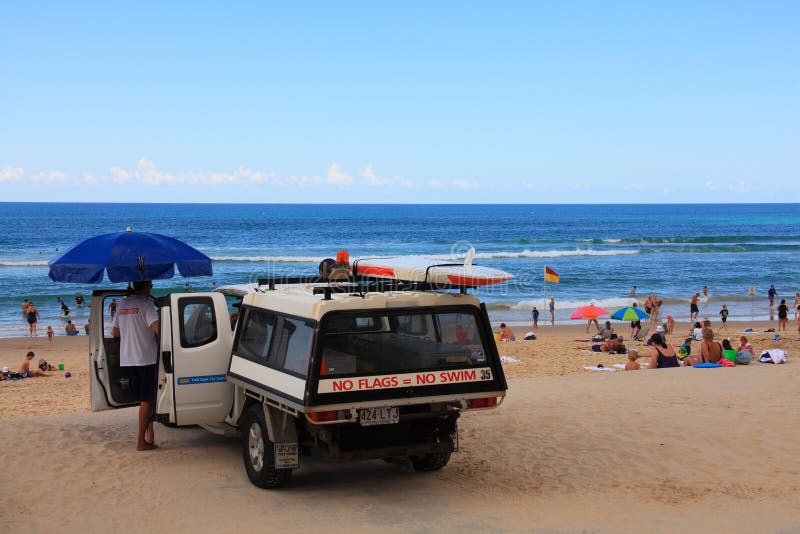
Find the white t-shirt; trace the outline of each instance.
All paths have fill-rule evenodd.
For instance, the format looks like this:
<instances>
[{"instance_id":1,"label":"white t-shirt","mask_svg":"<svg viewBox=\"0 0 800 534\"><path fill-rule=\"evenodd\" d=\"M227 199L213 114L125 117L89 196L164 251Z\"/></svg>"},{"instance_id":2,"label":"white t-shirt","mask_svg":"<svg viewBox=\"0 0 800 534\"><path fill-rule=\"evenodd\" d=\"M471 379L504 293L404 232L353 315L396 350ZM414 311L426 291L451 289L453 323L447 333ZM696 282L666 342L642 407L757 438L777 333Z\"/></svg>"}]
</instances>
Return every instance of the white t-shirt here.
<instances>
[{"instance_id":1,"label":"white t-shirt","mask_svg":"<svg viewBox=\"0 0 800 534\"><path fill-rule=\"evenodd\" d=\"M139 295L131 295L118 306L112 325L120 330L120 366L143 366L155 364L157 360L157 342L155 333L150 326L159 319L158 310L149 298Z\"/></svg>"}]
</instances>

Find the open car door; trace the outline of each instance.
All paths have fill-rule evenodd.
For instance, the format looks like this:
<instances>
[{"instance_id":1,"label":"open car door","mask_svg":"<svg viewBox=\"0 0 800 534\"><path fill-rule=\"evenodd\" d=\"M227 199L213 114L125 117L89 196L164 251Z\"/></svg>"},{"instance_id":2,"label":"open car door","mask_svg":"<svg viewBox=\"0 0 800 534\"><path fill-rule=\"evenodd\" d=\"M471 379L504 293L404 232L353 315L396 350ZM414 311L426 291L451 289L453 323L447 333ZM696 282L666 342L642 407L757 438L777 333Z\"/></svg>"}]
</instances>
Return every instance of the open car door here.
<instances>
[{"instance_id":1,"label":"open car door","mask_svg":"<svg viewBox=\"0 0 800 534\"><path fill-rule=\"evenodd\" d=\"M177 425L208 424L223 422L230 411L233 398L233 386L227 379L233 337L228 310L224 295L220 293L185 293L170 295L161 300L168 301L168 306L163 306L161 312L161 353L160 366L164 377L157 401L157 414L168 414L168 421Z\"/></svg>"},{"instance_id":2,"label":"open car door","mask_svg":"<svg viewBox=\"0 0 800 534\"><path fill-rule=\"evenodd\" d=\"M127 290L95 290L92 294L89 328L90 342L90 402L92 411L120 408L138 404L132 397L130 385L130 377L128 369L120 366L120 339L112 337L112 309L115 313L116 306L128 295Z\"/></svg>"}]
</instances>

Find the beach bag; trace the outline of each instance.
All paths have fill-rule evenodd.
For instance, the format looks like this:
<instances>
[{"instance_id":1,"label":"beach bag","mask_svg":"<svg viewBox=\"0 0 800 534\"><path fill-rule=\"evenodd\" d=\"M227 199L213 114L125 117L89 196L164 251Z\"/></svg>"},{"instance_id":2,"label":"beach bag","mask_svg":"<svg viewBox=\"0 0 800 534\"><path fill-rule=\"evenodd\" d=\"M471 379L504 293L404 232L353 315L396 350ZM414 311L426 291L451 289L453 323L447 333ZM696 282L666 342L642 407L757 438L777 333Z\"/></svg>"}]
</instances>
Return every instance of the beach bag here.
<instances>
[{"instance_id":1,"label":"beach bag","mask_svg":"<svg viewBox=\"0 0 800 534\"><path fill-rule=\"evenodd\" d=\"M533 332L529 332L525 334L524 339L525 340L535 340L537 339L535 334Z\"/></svg>"},{"instance_id":2,"label":"beach bag","mask_svg":"<svg viewBox=\"0 0 800 534\"><path fill-rule=\"evenodd\" d=\"M737 351L736 360L737 365L748 365L754 356L750 351L744 350Z\"/></svg>"}]
</instances>

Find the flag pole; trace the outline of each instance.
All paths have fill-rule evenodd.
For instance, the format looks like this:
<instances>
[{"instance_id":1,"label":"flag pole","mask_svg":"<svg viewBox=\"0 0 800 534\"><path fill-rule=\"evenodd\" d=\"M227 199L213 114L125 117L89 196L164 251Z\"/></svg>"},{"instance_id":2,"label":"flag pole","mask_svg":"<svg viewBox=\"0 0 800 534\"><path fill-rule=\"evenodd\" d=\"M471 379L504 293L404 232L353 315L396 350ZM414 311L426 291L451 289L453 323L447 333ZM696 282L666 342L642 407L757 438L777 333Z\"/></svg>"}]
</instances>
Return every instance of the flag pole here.
<instances>
[{"instance_id":1,"label":"flag pole","mask_svg":"<svg viewBox=\"0 0 800 534\"><path fill-rule=\"evenodd\" d=\"M546 285L547 280L546 277L546 266L544 267L543 284L543 306L542 311L546 311L548 310L547 306Z\"/></svg>"}]
</instances>

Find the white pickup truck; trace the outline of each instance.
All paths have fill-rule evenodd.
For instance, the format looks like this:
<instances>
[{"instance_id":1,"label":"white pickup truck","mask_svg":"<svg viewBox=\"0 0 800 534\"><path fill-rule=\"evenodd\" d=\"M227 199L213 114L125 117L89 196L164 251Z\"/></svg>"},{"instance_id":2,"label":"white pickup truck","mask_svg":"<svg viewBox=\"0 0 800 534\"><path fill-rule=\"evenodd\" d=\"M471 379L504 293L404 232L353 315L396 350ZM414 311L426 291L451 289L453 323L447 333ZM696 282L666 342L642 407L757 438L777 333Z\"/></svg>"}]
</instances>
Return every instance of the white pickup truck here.
<instances>
[{"instance_id":1,"label":"white pickup truck","mask_svg":"<svg viewBox=\"0 0 800 534\"><path fill-rule=\"evenodd\" d=\"M418 472L442 469L458 446L457 420L463 411L495 408L504 398L507 386L484 305L461 286L445 290L420 284L312 282L297 280L284 284L265 281L263 285L227 287L211 293L174 293L155 299L160 310L159 373L155 420L171 426L202 425L212 429L238 430L242 436L243 458L248 477L257 486L266 488L284 485L298 466L301 453L318 447L341 461L377 458L409 461ZM90 361L92 411L132 406L127 368L119 366L119 340L110 337L110 318L104 312L110 299L125 297L125 290L98 290L92 295Z\"/></svg>"}]
</instances>

